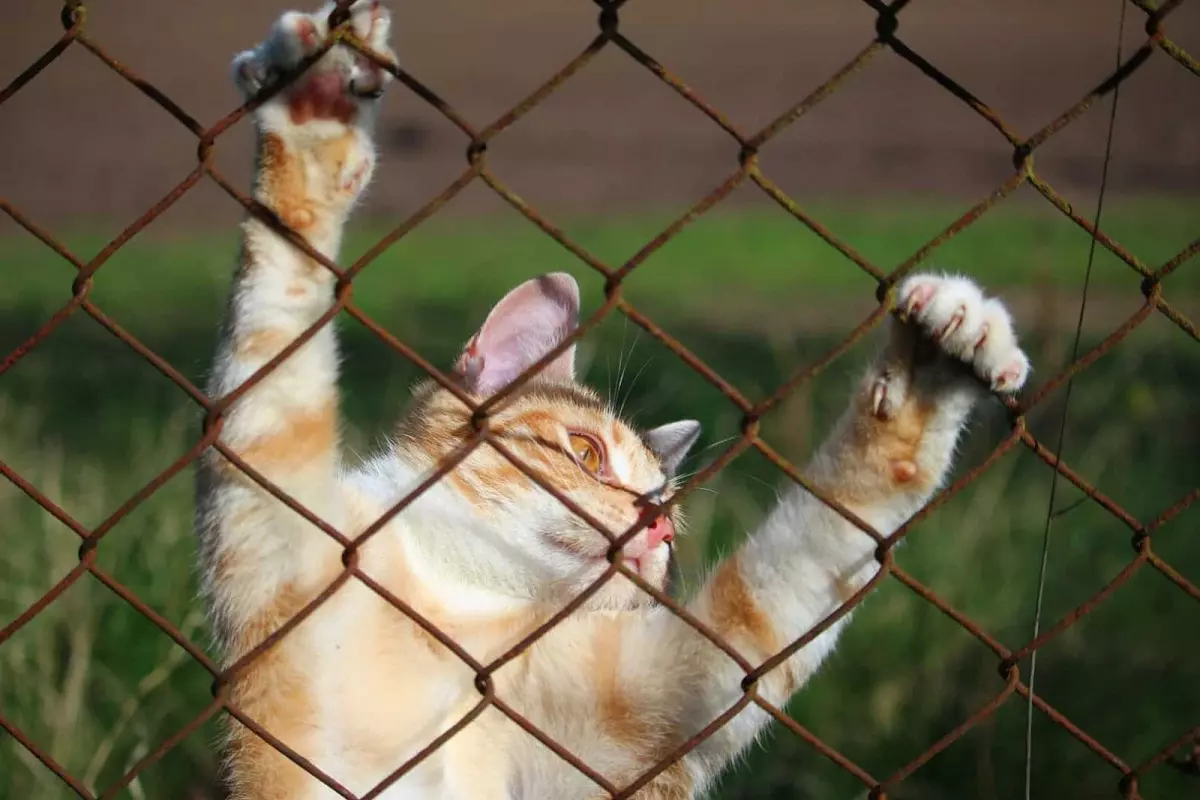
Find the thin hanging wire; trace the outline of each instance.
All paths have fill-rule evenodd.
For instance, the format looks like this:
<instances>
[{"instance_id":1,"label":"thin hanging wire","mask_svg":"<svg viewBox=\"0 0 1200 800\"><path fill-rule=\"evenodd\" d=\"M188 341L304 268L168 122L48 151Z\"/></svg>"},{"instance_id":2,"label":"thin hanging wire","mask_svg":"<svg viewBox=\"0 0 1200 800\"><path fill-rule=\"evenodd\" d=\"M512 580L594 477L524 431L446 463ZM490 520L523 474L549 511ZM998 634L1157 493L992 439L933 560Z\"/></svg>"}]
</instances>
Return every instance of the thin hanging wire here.
<instances>
[{"instance_id":1,"label":"thin hanging wire","mask_svg":"<svg viewBox=\"0 0 1200 800\"><path fill-rule=\"evenodd\" d=\"M1078 358L1083 324L1086 312L1088 293L1097 244L1097 234L1103 209L1121 84L1117 82L1114 87L1108 123L1099 189L1076 327L1069 364L1074 363ZM1059 471L1056 467L1052 472L1048 505L1043 535L1034 619L1031 640L1036 640L1040 632L1051 528L1054 518L1060 515L1055 508ZM1031 652L1025 742L1025 800L1031 800L1032 780L1033 726L1035 686L1038 650ZM1055 464L1061 464L1072 389L1074 380L1069 378L1066 385L1055 451ZM1119 0L1120 10L1116 48L1116 69L1120 70L1126 11L1126 0Z\"/></svg>"}]
</instances>

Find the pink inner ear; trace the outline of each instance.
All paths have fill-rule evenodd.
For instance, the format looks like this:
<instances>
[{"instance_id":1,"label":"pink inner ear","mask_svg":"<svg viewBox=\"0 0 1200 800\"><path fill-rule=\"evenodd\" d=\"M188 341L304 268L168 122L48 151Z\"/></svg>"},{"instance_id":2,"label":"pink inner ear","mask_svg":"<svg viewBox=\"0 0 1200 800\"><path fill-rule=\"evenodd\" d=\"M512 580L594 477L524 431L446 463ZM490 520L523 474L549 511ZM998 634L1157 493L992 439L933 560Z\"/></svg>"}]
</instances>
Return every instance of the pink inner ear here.
<instances>
[{"instance_id":1,"label":"pink inner ear","mask_svg":"<svg viewBox=\"0 0 1200 800\"><path fill-rule=\"evenodd\" d=\"M562 342L578 326L579 306L578 286L570 274L554 273L528 281L510 292L492 309L481 328L468 343L455 368L463 378L467 389L476 395L488 396L500 390ZM554 380L574 380L574 345L537 374L539 378Z\"/></svg>"}]
</instances>

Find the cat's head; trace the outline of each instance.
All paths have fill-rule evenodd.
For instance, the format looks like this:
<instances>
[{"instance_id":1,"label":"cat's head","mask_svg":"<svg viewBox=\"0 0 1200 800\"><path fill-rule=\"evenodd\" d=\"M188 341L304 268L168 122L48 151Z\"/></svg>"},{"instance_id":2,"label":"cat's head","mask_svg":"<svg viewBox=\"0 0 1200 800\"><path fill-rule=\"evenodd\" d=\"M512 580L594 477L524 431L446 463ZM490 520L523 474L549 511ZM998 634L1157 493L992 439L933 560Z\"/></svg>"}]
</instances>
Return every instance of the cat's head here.
<instances>
[{"instance_id":1,"label":"cat's head","mask_svg":"<svg viewBox=\"0 0 1200 800\"><path fill-rule=\"evenodd\" d=\"M575 348L572 344L531 380L515 389L488 417L488 427L499 444L613 534L619 536L643 518L653 520L624 547L625 562L656 588L666 586L671 544L683 523L678 509L655 515L651 505L673 495L678 467L700 434L700 424L689 419L642 431L621 418L598 394L575 378ZM610 543L601 533L493 447L483 443L443 480L473 517L465 537L485 537L479 558L506 562L463 572L484 582L496 580L497 570L511 570L513 579L542 597L573 597L605 571ZM494 395L561 344L578 326L579 291L572 276L552 273L527 282L510 292L493 308L456 363L453 371L463 389L478 401ZM401 446L424 454L434 464L443 462L474 434L470 410L450 392L430 382L417 389L416 403L401 430ZM650 602L649 597L618 573L588 602L592 606L625 606Z\"/></svg>"}]
</instances>

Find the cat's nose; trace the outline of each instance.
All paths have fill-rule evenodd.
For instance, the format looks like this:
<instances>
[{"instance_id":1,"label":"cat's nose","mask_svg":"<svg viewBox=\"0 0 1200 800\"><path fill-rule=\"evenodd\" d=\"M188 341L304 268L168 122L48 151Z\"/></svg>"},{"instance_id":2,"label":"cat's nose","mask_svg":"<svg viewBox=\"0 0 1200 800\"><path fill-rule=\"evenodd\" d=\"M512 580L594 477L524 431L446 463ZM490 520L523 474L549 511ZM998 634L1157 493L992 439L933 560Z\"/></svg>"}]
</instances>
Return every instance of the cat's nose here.
<instances>
[{"instance_id":1,"label":"cat's nose","mask_svg":"<svg viewBox=\"0 0 1200 800\"><path fill-rule=\"evenodd\" d=\"M664 542L668 543L672 542L675 535L674 525L668 516L662 515L656 518L647 528L647 549L652 550Z\"/></svg>"}]
</instances>

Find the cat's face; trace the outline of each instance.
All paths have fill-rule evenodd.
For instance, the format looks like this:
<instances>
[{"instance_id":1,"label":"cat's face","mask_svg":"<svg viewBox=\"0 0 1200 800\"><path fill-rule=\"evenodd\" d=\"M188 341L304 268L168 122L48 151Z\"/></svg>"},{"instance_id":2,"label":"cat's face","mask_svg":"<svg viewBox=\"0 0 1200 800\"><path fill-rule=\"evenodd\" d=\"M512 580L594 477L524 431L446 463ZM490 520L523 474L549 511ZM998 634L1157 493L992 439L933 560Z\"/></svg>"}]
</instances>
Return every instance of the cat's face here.
<instances>
[{"instance_id":1,"label":"cat's face","mask_svg":"<svg viewBox=\"0 0 1200 800\"><path fill-rule=\"evenodd\" d=\"M511 560L513 569L542 584L540 594L566 597L578 594L608 569L611 543L584 515L617 537L645 518L649 523L623 547L624 563L657 589L666 585L672 543L683 521L675 507L663 516L647 506L668 499L675 489L674 473L700 432L698 423L685 420L642 433L616 415L594 391L574 380L573 353L570 349L489 416L489 427L499 445L579 508L583 516L567 506L496 448L484 443L444 479L484 522L494 551ZM520 286L498 304L460 358L456 370L468 392L481 399L494 393L556 346L577 325L578 291L570 276L552 274ZM469 410L449 392L431 385L420 391L407 433L411 443L439 462L472 436ZM587 601L590 606L620 607L650 602L650 597L618 573Z\"/></svg>"}]
</instances>

